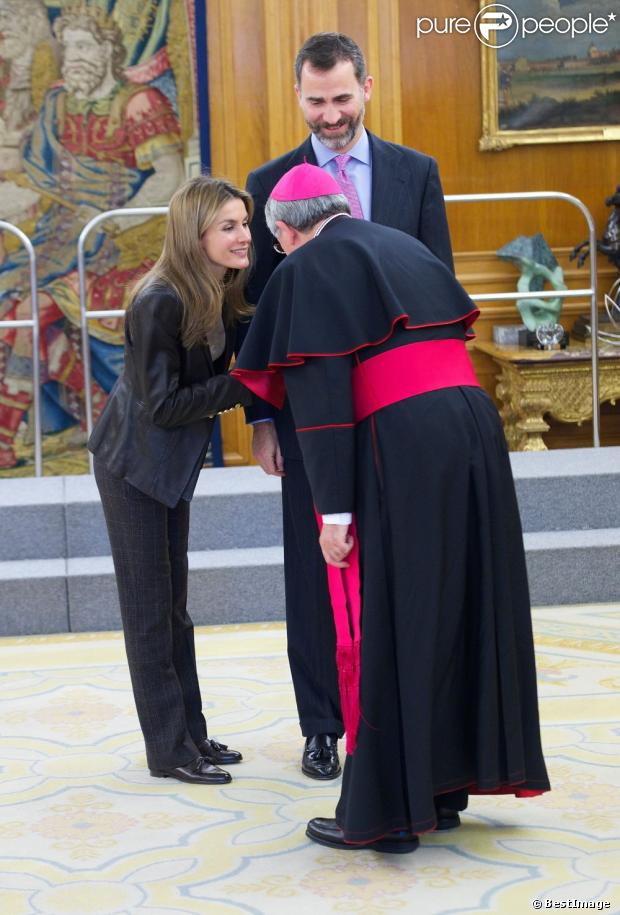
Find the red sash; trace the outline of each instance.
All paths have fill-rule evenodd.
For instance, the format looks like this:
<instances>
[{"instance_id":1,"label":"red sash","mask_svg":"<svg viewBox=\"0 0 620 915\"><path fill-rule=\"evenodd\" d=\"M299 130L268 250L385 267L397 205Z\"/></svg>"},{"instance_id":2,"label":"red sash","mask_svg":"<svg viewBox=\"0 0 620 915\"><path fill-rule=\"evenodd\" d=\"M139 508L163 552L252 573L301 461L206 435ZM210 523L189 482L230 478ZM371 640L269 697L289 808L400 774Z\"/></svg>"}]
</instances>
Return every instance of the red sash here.
<instances>
[{"instance_id":1,"label":"red sash","mask_svg":"<svg viewBox=\"0 0 620 915\"><path fill-rule=\"evenodd\" d=\"M416 395L439 389L458 386L481 386L476 376L464 341L452 339L411 343L382 353L356 365L352 374L354 417L356 423L384 407Z\"/></svg>"}]
</instances>

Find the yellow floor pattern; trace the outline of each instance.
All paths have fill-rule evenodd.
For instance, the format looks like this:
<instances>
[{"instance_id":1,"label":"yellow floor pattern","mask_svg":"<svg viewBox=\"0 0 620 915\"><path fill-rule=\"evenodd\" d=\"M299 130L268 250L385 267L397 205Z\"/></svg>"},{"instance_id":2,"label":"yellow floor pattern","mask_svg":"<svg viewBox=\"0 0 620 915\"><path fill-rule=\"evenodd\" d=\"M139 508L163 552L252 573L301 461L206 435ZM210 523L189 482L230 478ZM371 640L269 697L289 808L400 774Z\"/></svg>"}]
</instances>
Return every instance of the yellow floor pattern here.
<instances>
[{"instance_id":1,"label":"yellow floor pattern","mask_svg":"<svg viewBox=\"0 0 620 915\"><path fill-rule=\"evenodd\" d=\"M232 769L234 782L218 790L150 778L146 769L119 633L0 639L0 914L7 915L192 915L337 913L443 915L570 910L620 912L619 638L620 608L603 606L537 609L535 619L543 736L553 791L539 799L474 798L459 830L424 837L420 849L411 856L387 856L368 851L332 852L307 841L304 832L308 817L332 815L340 783L315 783L301 776L298 765L301 748L281 624L214 627L197 631L197 650L210 733L244 751L245 763Z\"/></svg>"}]
</instances>

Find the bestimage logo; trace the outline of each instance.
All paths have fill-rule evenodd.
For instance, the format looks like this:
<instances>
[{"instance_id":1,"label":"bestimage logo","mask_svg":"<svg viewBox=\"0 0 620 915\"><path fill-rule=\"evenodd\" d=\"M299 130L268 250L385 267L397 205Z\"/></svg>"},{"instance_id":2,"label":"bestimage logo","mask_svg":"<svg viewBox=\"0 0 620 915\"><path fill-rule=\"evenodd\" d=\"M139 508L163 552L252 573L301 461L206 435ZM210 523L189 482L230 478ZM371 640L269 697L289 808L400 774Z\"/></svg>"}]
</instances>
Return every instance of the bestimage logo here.
<instances>
[{"instance_id":1,"label":"bestimage logo","mask_svg":"<svg viewBox=\"0 0 620 915\"><path fill-rule=\"evenodd\" d=\"M508 6L499 2L483 6L473 21L466 17L447 17L443 19L436 17L418 17L416 21L416 37L420 38L428 34L467 34L473 31L481 42L487 46L496 49L506 47L518 36L522 38L537 34L548 35L553 34L566 36L573 38L583 35L604 35L618 16L612 11L606 16L597 16L591 13L586 16L564 17L536 17L526 16L520 17Z\"/></svg>"}]
</instances>

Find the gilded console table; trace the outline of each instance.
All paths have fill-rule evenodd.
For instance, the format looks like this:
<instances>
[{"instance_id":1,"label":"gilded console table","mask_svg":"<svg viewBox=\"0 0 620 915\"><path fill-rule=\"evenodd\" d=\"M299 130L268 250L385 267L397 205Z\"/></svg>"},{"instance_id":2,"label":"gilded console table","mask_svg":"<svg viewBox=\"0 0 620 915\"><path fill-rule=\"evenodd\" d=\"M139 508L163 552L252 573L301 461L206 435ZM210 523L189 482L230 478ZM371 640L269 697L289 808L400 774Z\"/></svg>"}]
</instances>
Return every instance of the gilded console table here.
<instances>
[{"instance_id":1,"label":"gilded console table","mask_svg":"<svg viewBox=\"0 0 620 915\"><path fill-rule=\"evenodd\" d=\"M551 428L544 420L545 414L563 422L579 424L592 416L591 356L589 347L571 345L566 350L542 351L530 348L500 346L491 342L482 341L473 344L477 350L492 357L499 369L496 391L509 449L519 451L547 451L542 435ZM620 397L620 348L601 344L599 352L600 403L610 401L613 405Z\"/></svg>"}]
</instances>

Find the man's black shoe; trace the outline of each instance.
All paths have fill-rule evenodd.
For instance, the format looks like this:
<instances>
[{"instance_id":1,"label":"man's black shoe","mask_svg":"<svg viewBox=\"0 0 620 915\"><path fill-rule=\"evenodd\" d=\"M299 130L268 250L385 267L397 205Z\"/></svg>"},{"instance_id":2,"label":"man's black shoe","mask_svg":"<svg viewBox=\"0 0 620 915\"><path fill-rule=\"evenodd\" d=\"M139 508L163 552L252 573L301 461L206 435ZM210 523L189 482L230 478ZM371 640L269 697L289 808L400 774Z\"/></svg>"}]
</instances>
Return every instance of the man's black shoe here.
<instances>
[{"instance_id":1,"label":"man's black shoe","mask_svg":"<svg viewBox=\"0 0 620 915\"><path fill-rule=\"evenodd\" d=\"M218 785L226 784L232 781L231 774L213 765L200 755L198 758L184 766L162 769L149 769L151 776L165 778L169 777L193 784Z\"/></svg>"},{"instance_id":2,"label":"man's black shoe","mask_svg":"<svg viewBox=\"0 0 620 915\"><path fill-rule=\"evenodd\" d=\"M454 829L460 826L461 824L459 813L455 810L449 808L436 805L437 826L435 830L440 831Z\"/></svg>"},{"instance_id":3,"label":"man's black shoe","mask_svg":"<svg viewBox=\"0 0 620 915\"><path fill-rule=\"evenodd\" d=\"M228 746L220 743L212 739L206 738L197 745L201 755L213 765L227 765L236 764L242 761L242 754L238 751L228 748Z\"/></svg>"},{"instance_id":4,"label":"man's black shoe","mask_svg":"<svg viewBox=\"0 0 620 915\"><path fill-rule=\"evenodd\" d=\"M306 833L308 837L319 844L332 848L344 850L372 850L385 853L402 854L414 852L419 847L419 840L417 836L408 833L396 831L388 834L384 837L371 842L360 844L347 843L344 839L343 831L337 825L335 819L323 818L313 818L308 823Z\"/></svg>"},{"instance_id":5,"label":"man's black shoe","mask_svg":"<svg viewBox=\"0 0 620 915\"><path fill-rule=\"evenodd\" d=\"M336 778L341 772L337 746L338 737L334 734L319 734L307 738L302 758L301 768L303 773L312 778L320 780L328 780Z\"/></svg>"}]
</instances>

